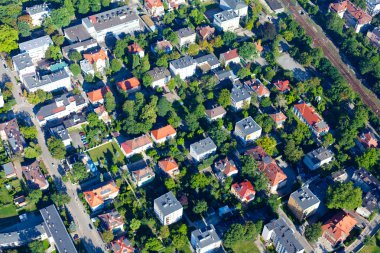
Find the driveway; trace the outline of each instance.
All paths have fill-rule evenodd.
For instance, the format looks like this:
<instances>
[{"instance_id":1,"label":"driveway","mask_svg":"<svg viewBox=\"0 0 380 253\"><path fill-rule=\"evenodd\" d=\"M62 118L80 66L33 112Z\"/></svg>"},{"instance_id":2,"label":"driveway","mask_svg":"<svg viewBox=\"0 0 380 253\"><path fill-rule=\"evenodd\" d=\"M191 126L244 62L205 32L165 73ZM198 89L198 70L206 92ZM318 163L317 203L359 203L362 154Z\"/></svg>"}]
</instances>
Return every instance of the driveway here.
<instances>
[{"instance_id":1,"label":"driveway","mask_svg":"<svg viewBox=\"0 0 380 253\"><path fill-rule=\"evenodd\" d=\"M306 69L300 64L293 59L288 53L283 53L278 59L277 61L279 65L281 65L284 69L293 71L294 75L295 78L301 81L303 81L309 78L310 76Z\"/></svg>"},{"instance_id":2,"label":"driveway","mask_svg":"<svg viewBox=\"0 0 380 253\"><path fill-rule=\"evenodd\" d=\"M71 138L73 147L76 148L84 148L84 145L81 139L81 136L79 134L80 130L74 130L69 133Z\"/></svg>"}]
</instances>

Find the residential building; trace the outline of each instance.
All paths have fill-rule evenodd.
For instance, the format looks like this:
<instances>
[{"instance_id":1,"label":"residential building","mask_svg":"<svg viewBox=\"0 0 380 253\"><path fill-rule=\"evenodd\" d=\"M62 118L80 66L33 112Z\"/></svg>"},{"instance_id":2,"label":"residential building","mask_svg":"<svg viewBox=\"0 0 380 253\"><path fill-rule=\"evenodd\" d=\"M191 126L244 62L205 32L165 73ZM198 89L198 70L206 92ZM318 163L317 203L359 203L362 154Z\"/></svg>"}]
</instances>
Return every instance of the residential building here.
<instances>
[{"instance_id":1,"label":"residential building","mask_svg":"<svg viewBox=\"0 0 380 253\"><path fill-rule=\"evenodd\" d=\"M26 8L26 11L29 15L31 18L33 27L34 26L41 26L44 20L49 16L50 12L50 10L47 4L45 3L37 5L36 5L29 7Z\"/></svg>"},{"instance_id":2,"label":"residential building","mask_svg":"<svg viewBox=\"0 0 380 253\"><path fill-rule=\"evenodd\" d=\"M162 0L145 0L144 6L147 8L149 14L154 17L160 17L164 15L165 13L164 7L162 2L160 1Z\"/></svg>"},{"instance_id":3,"label":"residential building","mask_svg":"<svg viewBox=\"0 0 380 253\"><path fill-rule=\"evenodd\" d=\"M22 53L12 57L13 67L15 71L17 71L19 78L21 82L24 82L23 76L29 74L33 74L36 72L36 68L33 63L31 58L28 53Z\"/></svg>"},{"instance_id":4,"label":"residential building","mask_svg":"<svg viewBox=\"0 0 380 253\"><path fill-rule=\"evenodd\" d=\"M248 5L242 0L220 0L220 8L224 10L233 10L239 17L243 17L247 16L248 12Z\"/></svg>"},{"instance_id":5,"label":"residential building","mask_svg":"<svg viewBox=\"0 0 380 253\"><path fill-rule=\"evenodd\" d=\"M80 114L74 113L72 114L71 114L70 118L63 120L63 125L64 123L65 128L70 129L77 128L81 128L81 126L88 123L86 118L84 114Z\"/></svg>"},{"instance_id":6,"label":"residential building","mask_svg":"<svg viewBox=\"0 0 380 253\"><path fill-rule=\"evenodd\" d=\"M271 222L265 225L262 232L262 236L265 242L272 242L276 252L281 253L303 253L305 250L297 238L295 237L294 232L291 228L285 221L283 218L279 218L279 219L271 221Z\"/></svg>"},{"instance_id":7,"label":"residential building","mask_svg":"<svg viewBox=\"0 0 380 253\"><path fill-rule=\"evenodd\" d=\"M356 226L357 222L355 218L350 214L344 211L340 211L330 219L323 224L322 227L322 237L326 239L331 245L333 247L335 247L341 243L343 243L345 239L349 236L352 229Z\"/></svg>"},{"instance_id":8,"label":"residential building","mask_svg":"<svg viewBox=\"0 0 380 253\"><path fill-rule=\"evenodd\" d=\"M85 166L87 170L87 172L96 173L98 170L96 166L88 154L84 153L85 154L80 154L78 157L79 161L81 161ZM72 165L71 168L72 170Z\"/></svg>"},{"instance_id":9,"label":"residential building","mask_svg":"<svg viewBox=\"0 0 380 253\"><path fill-rule=\"evenodd\" d=\"M144 51L138 43L134 42L134 43L128 46L128 52L129 54L133 54L137 55L141 58L143 58L145 56L145 52Z\"/></svg>"},{"instance_id":10,"label":"residential building","mask_svg":"<svg viewBox=\"0 0 380 253\"><path fill-rule=\"evenodd\" d=\"M194 30L191 28L187 27L185 28L179 29L176 33L178 37L179 41L179 45L180 47L187 46L187 45L195 43L196 39L196 34Z\"/></svg>"},{"instance_id":11,"label":"residential building","mask_svg":"<svg viewBox=\"0 0 380 253\"><path fill-rule=\"evenodd\" d=\"M301 102L293 106L293 113L304 123L308 126L317 137L327 133L329 131L329 127L327 124L311 105L305 102L301 101Z\"/></svg>"},{"instance_id":12,"label":"residential building","mask_svg":"<svg viewBox=\"0 0 380 253\"><path fill-rule=\"evenodd\" d=\"M154 89L159 87L162 88L167 85L171 78L171 77L170 73L168 69L163 67L156 67L146 73L152 77L152 81L151 85Z\"/></svg>"},{"instance_id":13,"label":"residential building","mask_svg":"<svg viewBox=\"0 0 380 253\"><path fill-rule=\"evenodd\" d=\"M155 174L152 168L143 160L140 160L132 164L128 165L128 169L131 175L132 180L135 185L139 187L141 187L149 183L154 180L155 176Z\"/></svg>"},{"instance_id":14,"label":"residential building","mask_svg":"<svg viewBox=\"0 0 380 253\"><path fill-rule=\"evenodd\" d=\"M231 63L238 64L240 64L240 57L238 53L237 49L233 49L221 54L220 55L219 60L222 65L227 66Z\"/></svg>"},{"instance_id":15,"label":"residential building","mask_svg":"<svg viewBox=\"0 0 380 253\"><path fill-rule=\"evenodd\" d=\"M44 175L41 171L39 166L39 162L38 161L34 161L34 162L28 165L22 166L22 172L25 179L27 183L30 188L44 190L48 189L49 185L49 184Z\"/></svg>"},{"instance_id":16,"label":"residential building","mask_svg":"<svg viewBox=\"0 0 380 253\"><path fill-rule=\"evenodd\" d=\"M66 148L67 147L71 146L71 138L68 131L64 126L65 125L61 124L60 125L50 128L50 131L52 135L61 140L63 140L62 141Z\"/></svg>"},{"instance_id":17,"label":"residential building","mask_svg":"<svg viewBox=\"0 0 380 253\"><path fill-rule=\"evenodd\" d=\"M106 202L106 201L115 199L119 193L119 189L116 185L114 181L110 181L105 184L91 190L83 192L86 201L90 207L93 212L97 211L103 208Z\"/></svg>"},{"instance_id":18,"label":"residential building","mask_svg":"<svg viewBox=\"0 0 380 253\"><path fill-rule=\"evenodd\" d=\"M14 197L14 201L13 199L15 205L20 208L26 206L28 202L27 203L26 198L24 195L20 195L22 196Z\"/></svg>"},{"instance_id":19,"label":"residential building","mask_svg":"<svg viewBox=\"0 0 380 253\"><path fill-rule=\"evenodd\" d=\"M0 88L0 108L4 107L4 102L5 104L3 95Z\"/></svg>"},{"instance_id":20,"label":"residential building","mask_svg":"<svg viewBox=\"0 0 380 253\"><path fill-rule=\"evenodd\" d=\"M112 210L112 211L102 214L98 215L99 220L100 219L102 227L106 230L109 231L111 231L116 234L122 231L124 231L124 222L123 218L117 210Z\"/></svg>"},{"instance_id":21,"label":"residential building","mask_svg":"<svg viewBox=\"0 0 380 253\"><path fill-rule=\"evenodd\" d=\"M183 212L183 208L182 206L171 191L169 191L169 192L159 197L154 200L154 211L156 214L162 225L170 225L178 221L182 218Z\"/></svg>"},{"instance_id":22,"label":"residential building","mask_svg":"<svg viewBox=\"0 0 380 253\"><path fill-rule=\"evenodd\" d=\"M94 109L94 111L97 115L100 121L101 119L104 123L109 124L112 122L111 118L106 110L105 106L103 105L102 105L98 106L98 107Z\"/></svg>"},{"instance_id":23,"label":"residential building","mask_svg":"<svg viewBox=\"0 0 380 253\"><path fill-rule=\"evenodd\" d=\"M157 41L156 44L152 45L151 48L152 52L154 52L156 53L160 51L164 51L166 53L171 53L173 49L173 47L170 41L164 40L160 41Z\"/></svg>"},{"instance_id":24,"label":"residential building","mask_svg":"<svg viewBox=\"0 0 380 253\"><path fill-rule=\"evenodd\" d=\"M45 36L30 40L19 44L19 48L21 53L28 53L34 63L44 58L45 58L45 54L49 47L49 46L53 45L53 41L51 39L49 35L45 35Z\"/></svg>"},{"instance_id":25,"label":"residential building","mask_svg":"<svg viewBox=\"0 0 380 253\"><path fill-rule=\"evenodd\" d=\"M151 131L151 136L154 142L159 144L162 143L163 143L175 137L176 135L176 131L171 125L167 125L167 126L154 130Z\"/></svg>"},{"instance_id":26,"label":"residential building","mask_svg":"<svg viewBox=\"0 0 380 253\"><path fill-rule=\"evenodd\" d=\"M255 122L251 116L248 117L243 119L235 123L234 135L238 137L242 142L244 145L250 142L254 141L260 137L262 132L262 128Z\"/></svg>"},{"instance_id":27,"label":"residential building","mask_svg":"<svg viewBox=\"0 0 380 253\"><path fill-rule=\"evenodd\" d=\"M215 30L215 28L214 27L210 27L208 24L207 26L197 27L197 31L199 32L199 36L200 36L202 40L206 40L210 39L214 36Z\"/></svg>"},{"instance_id":28,"label":"residential building","mask_svg":"<svg viewBox=\"0 0 380 253\"><path fill-rule=\"evenodd\" d=\"M110 88L108 86L104 86L104 87L97 89L87 93L86 94L90 103L94 105L103 104L104 104L104 100L105 96L108 92L111 92Z\"/></svg>"},{"instance_id":29,"label":"residential building","mask_svg":"<svg viewBox=\"0 0 380 253\"><path fill-rule=\"evenodd\" d=\"M306 154L303 160L304 164L311 170L315 170L321 167L326 164L330 163L333 159L334 155L332 151L323 147L316 149Z\"/></svg>"},{"instance_id":30,"label":"residential building","mask_svg":"<svg viewBox=\"0 0 380 253\"><path fill-rule=\"evenodd\" d=\"M121 149L126 157L130 157L136 154L143 152L148 149L152 147L153 147L153 143L147 134L145 134L143 135L130 140L124 141L126 142L121 143Z\"/></svg>"},{"instance_id":31,"label":"residential building","mask_svg":"<svg viewBox=\"0 0 380 253\"><path fill-rule=\"evenodd\" d=\"M135 92L141 89L141 84L139 80L135 77L134 77L118 82L117 84L117 88L122 91L124 92L131 93Z\"/></svg>"},{"instance_id":32,"label":"residential building","mask_svg":"<svg viewBox=\"0 0 380 253\"><path fill-rule=\"evenodd\" d=\"M12 153L15 154L19 154L23 152L24 151L24 147L26 143L25 140L20 131L19 125L18 124L16 118L13 119L8 121L0 124L0 132L1 140L9 145Z\"/></svg>"},{"instance_id":33,"label":"residential building","mask_svg":"<svg viewBox=\"0 0 380 253\"><path fill-rule=\"evenodd\" d=\"M122 34L132 34L137 31L143 31L144 29L143 25L141 21L136 12L132 10L127 6L123 6L96 14L90 16L82 19L82 24L89 34L99 42L104 42L107 35L112 34L115 36L118 36Z\"/></svg>"},{"instance_id":34,"label":"residential building","mask_svg":"<svg viewBox=\"0 0 380 253\"><path fill-rule=\"evenodd\" d=\"M121 237L111 242L111 248L114 253L134 253L135 251L135 250L131 245L130 241L124 236Z\"/></svg>"},{"instance_id":35,"label":"residential building","mask_svg":"<svg viewBox=\"0 0 380 253\"><path fill-rule=\"evenodd\" d=\"M187 4L186 0L166 0L168 4L168 10L170 11L178 9L181 5L185 5Z\"/></svg>"},{"instance_id":36,"label":"residential building","mask_svg":"<svg viewBox=\"0 0 380 253\"><path fill-rule=\"evenodd\" d=\"M258 79L252 79L247 81L246 82L245 80L244 85L253 92L256 93L258 98L260 99L264 97L268 97L270 96L270 92L268 88Z\"/></svg>"},{"instance_id":37,"label":"residential building","mask_svg":"<svg viewBox=\"0 0 380 253\"><path fill-rule=\"evenodd\" d=\"M107 68L108 62L108 58L106 50L102 49L97 49L87 53L84 53L83 55L84 61L83 59L80 63L82 67L82 62L85 66L87 63L91 65L93 70L96 72L105 72L103 71ZM87 74L91 74L92 73L88 73L84 72Z\"/></svg>"},{"instance_id":38,"label":"residential building","mask_svg":"<svg viewBox=\"0 0 380 253\"><path fill-rule=\"evenodd\" d=\"M142 15L141 18L149 29L150 29L151 32L155 32L156 31L156 27L154 22L152 20L149 15Z\"/></svg>"},{"instance_id":39,"label":"residential building","mask_svg":"<svg viewBox=\"0 0 380 253\"><path fill-rule=\"evenodd\" d=\"M70 43L74 43L83 42L90 40L95 40L96 42L96 39L92 39L92 38L89 32L82 23L77 25L76 25L63 29L64 34L67 39L68 39Z\"/></svg>"},{"instance_id":40,"label":"residential building","mask_svg":"<svg viewBox=\"0 0 380 253\"><path fill-rule=\"evenodd\" d=\"M380 205L380 193L379 189L374 189L364 194L362 201L362 206L357 208L355 212L366 218L368 218L370 217L372 213L376 213L379 209Z\"/></svg>"},{"instance_id":41,"label":"residential building","mask_svg":"<svg viewBox=\"0 0 380 253\"><path fill-rule=\"evenodd\" d=\"M368 31L367 33L367 37L370 41L372 45L378 48L379 51L380 49L380 26L375 28L371 31Z\"/></svg>"},{"instance_id":42,"label":"residential building","mask_svg":"<svg viewBox=\"0 0 380 253\"><path fill-rule=\"evenodd\" d=\"M244 181L240 183L235 183L231 185L231 193L237 197L241 202L247 203L253 200L254 200L256 192L254 189L253 185L248 181Z\"/></svg>"},{"instance_id":43,"label":"residential building","mask_svg":"<svg viewBox=\"0 0 380 253\"><path fill-rule=\"evenodd\" d=\"M28 92L35 92L38 90L42 90L48 92L59 90L65 90L69 91L72 89L70 76L68 72L64 69L49 74L41 76L37 72L35 73L27 74L23 76L23 85Z\"/></svg>"},{"instance_id":44,"label":"residential building","mask_svg":"<svg viewBox=\"0 0 380 253\"><path fill-rule=\"evenodd\" d=\"M173 76L179 75L179 77L183 80L194 75L196 70L196 66L197 64L193 57L189 56L185 56L181 58L176 60L171 61L169 65L169 68Z\"/></svg>"},{"instance_id":45,"label":"residential building","mask_svg":"<svg viewBox=\"0 0 380 253\"><path fill-rule=\"evenodd\" d=\"M191 234L191 244L193 248L196 253L208 253L213 252L221 247L222 242L217 233L213 225L212 224L205 227L205 228L194 230Z\"/></svg>"},{"instance_id":46,"label":"residential building","mask_svg":"<svg viewBox=\"0 0 380 253\"><path fill-rule=\"evenodd\" d=\"M84 59L79 62L80 68L86 77L88 75L93 76L95 75L95 71L94 66L96 66L92 64L86 59Z\"/></svg>"},{"instance_id":47,"label":"residential building","mask_svg":"<svg viewBox=\"0 0 380 253\"><path fill-rule=\"evenodd\" d=\"M218 105L213 105L212 107L206 108L205 113L209 122L215 121L216 120L221 119L226 115L226 111L222 106Z\"/></svg>"},{"instance_id":48,"label":"residential building","mask_svg":"<svg viewBox=\"0 0 380 253\"><path fill-rule=\"evenodd\" d=\"M277 14L284 12L285 10L284 8L278 0L265 0L265 1L272 11Z\"/></svg>"},{"instance_id":49,"label":"residential building","mask_svg":"<svg viewBox=\"0 0 380 253\"><path fill-rule=\"evenodd\" d=\"M199 57L196 59L194 60L197 62L197 66L200 70L201 68L202 73L206 73L219 67L220 65L220 64L217 57L213 54L212 53Z\"/></svg>"},{"instance_id":50,"label":"residential building","mask_svg":"<svg viewBox=\"0 0 380 253\"><path fill-rule=\"evenodd\" d=\"M190 145L190 154L193 159L198 162L199 162L206 158L210 155L216 152L217 147L216 146L210 137L208 137L206 138L201 140Z\"/></svg>"},{"instance_id":51,"label":"residential building","mask_svg":"<svg viewBox=\"0 0 380 253\"><path fill-rule=\"evenodd\" d=\"M214 14L214 18L213 23L218 29L223 31L226 32L228 31L233 32L240 27L239 24L240 18L238 14L237 14L232 10L227 10Z\"/></svg>"},{"instance_id":52,"label":"residential building","mask_svg":"<svg viewBox=\"0 0 380 253\"><path fill-rule=\"evenodd\" d=\"M278 80L278 81L273 83L277 90L282 93L286 93L290 91L291 87L290 88L290 84L288 80Z\"/></svg>"},{"instance_id":53,"label":"residential building","mask_svg":"<svg viewBox=\"0 0 380 253\"><path fill-rule=\"evenodd\" d=\"M288 206L289 208L298 220L301 221L309 217L315 213L318 208L320 204L320 200L309 190L308 186L304 186L299 189L293 192L290 196L288 202Z\"/></svg>"},{"instance_id":54,"label":"residential building","mask_svg":"<svg viewBox=\"0 0 380 253\"><path fill-rule=\"evenodd\" d=\"M346 171L347 170L342 169L342 170L337 171L331 174L331 177L335 183L336 182L342 183L344 182L348 179L348 175Z\"/></svg>"},{"instance_id":55,"label":"residential building","mask_svg":"<svg viewBox=\"0 0 380 253\"><path fill-rule=\"evenodd\" d=\"M100 47L95 39L88 39L88 40L76 42L73 44L72 44L62 47L62 53L65 58L69 59L69 55L71 51L76 51L80 53L87 51L95 50L93 49Z\"/></svg>"},{"instance_id":56,"label":"residential building","mask_svg":"<svg viewBox=\"0 0 380 253\"><path fill-rule=\"evenodd\" d=\"M284 124L287 118L284 113L283 114L280 110L279 112L276 112L268 115L273 119L274 123L275 121L276 128L283 128L284 126Z\"/></svg>"},{"instance_id":57,"label":"residential building","mask_svg":"<svg viewBox=\"0 0 380 253\"><path fill-rule=\"evenodd\" d=\"M370 192L372 190L380 189L380 181L373 175L368 171L362 168L355 170L354 174L352 176L352 180L355 184L357 186L361 188L364 193Z\"/></svg>"},{"instance_id":58,"label":"residential building","mask_svg":"<svg viewBox=\"0 0 380 253\"><path fill-rule=\"evenodd\" d=\"M242 85L233 85L233 87L231 91L231 104L236 111L240 110L241 109L246 105L249 105L251 100L251 96L248 89Z\"/></svg>"},{"instance_id":59,"label":"residential building","mask_svg":"<svg viewBox=\"0 0 380 253\"><path fill-rule=\"evenodd\" d=\"M368 131L363 132L359 135L358 139L360 143L363 147L364 149L369 148L376 148L378 147L378 143L377 139L373 133L371 131L367 130Z\"/></svg>"},{"instance_id":60,"label":"residential building","mask_svg":"<svg viewBox=\"0 0 380 253\"><path fill-rule=\"evenodd\" d=\"M68 116L72 113L76 113L81 112L83 108L87 106L85 99L80 95L73 95L66 93L57 98L51 103L40 107L36 114L36 116L40 125L41 126L45 125L48 121L52 121L63 118Z\"/></svg>"},{"instance_id":61,"label":"residential building","mask_svg":"<svg viewBox=\"0 0 380 253\"><path fill-rule=\"evenodd\" d=\"M354 28L355 32L362 32L368 29L372 20L372 18L370 15L360 8L354 5L351 1L347 0L343 0L343 1L336 2L334 3L330 3L329 7L329 11L332 11L336 13L340 18L344 19L347 26L352 27Z\"/></svg>"},{"instance_id":62,"label":"residential building","mask_svg":"<svg viewBox=\"0 0 380 253\"><path fill-rule=\"evenodd\" d=\"M158 161L158 167L165 173L172 177L174 177L180 173L179 168L177 163L174 158L170 157L165 158L165 159Z\"/></svg>"},{"instance_id":63,"label":"residential building","mask_svg":"<svg viewBox=\"0 0 380 253\"><path fill-rule=\"evenodd\" d=\"M223 158L225 159L221 159L215 162L213 167L215 175L220 182L223 182L227 177L231 177L239 173L237 167L232 159L230 159L227 157Z\"/></svg>"},{"instance_id":64,"label":"residential building","mask_svg":"<svg viewBox=\"0 0 380 253\"><path fill-rule=\"evenodd\" d=\"M367 6L366 11L373 17L377 15L379 12L380 14L380 1L378 0L366 0L366 4Z\"/></svg>"},{"instance_id":65,"label":"residential building","mask_svg":"<svg viewBox=\"0 0 380 253\"><path fill-rule=\"evenodd\" d=\"M17 176L16 173L14 166L12 162L8 162L8 163L1 165L2 169L4 172L4 174L7 179L16 177Z\"/></svg>"},{"instance_id":66,"label":"residential building","mask_svg":"<svg viewBox=\"0 0 380 253\"><path fill-rule=\"evenodd\" d=\"M223 86L227 85L228 87L231 83L235 84L239 82L239 80L237 76L235 75L234 74L232 70L218 68L212 71L213 72L216 79L216 82L217 86Z\"/></svg>"}]
</instances>

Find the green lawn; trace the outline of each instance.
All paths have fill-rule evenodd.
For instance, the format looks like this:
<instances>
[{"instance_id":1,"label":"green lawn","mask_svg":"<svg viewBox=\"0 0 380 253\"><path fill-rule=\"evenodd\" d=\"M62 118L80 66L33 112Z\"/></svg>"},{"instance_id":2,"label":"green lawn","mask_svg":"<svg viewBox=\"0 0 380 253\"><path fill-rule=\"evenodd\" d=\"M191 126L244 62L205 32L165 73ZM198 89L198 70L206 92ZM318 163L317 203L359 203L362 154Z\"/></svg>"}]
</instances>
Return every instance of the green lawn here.
<instances>
[{"instance_id":1,"label":"green lawn","mask_svg":"<svg viewBox=\"0 0 380 253\"><path fill-rule=\"evenodd\" d=\"M244 240L237 242L232 248L233 252L236 253L260 253L260 252L255 243L253 240Z\"/></svg>"},{"instance_id":2,"label":"green lawn","mask_svg":"<svg viewBox=\"0 0 380 253\"><path fill-rule=\"evenodd\" d=\"M110 166L114 164L124 164L124 155L118 145L113 141L96 148L89 151L88 152L91 158L95 163L100 161L104 161L104 158L107 162L107 165Z\"/></svg>"},{"instance_id":3,"label":"green lawn","mask_svg":"<svg viewBox=\"0 0 380 253\"><path fill-rule=\"evenodd\" d=\"M15 216L18 214L16 208L13 204L7 204L9 205L2 206L0 209L0 218L5 218Z\"/></svg>"},{"instance_id":4,"label":"green lawn","mask_svg":"<svg viewBox=\"0 0 380 253\"><path fill-rule=\"evenodd\" d=\"M47 250L50 246L49 240L47 239L46 239L42 241L44 249L45 250Z\"/></svg>"},{"instance_id":5,"label":"green lawn","mask_svg":"<svg viewBox=\"0 0 380 253\"><path fill-rule=\"evenodd\" d=\"M360 252L363 253L380 253L380 232L379 232L371 239L370 244L364 247L363 248Z\"/></svg>"}]
</instances>

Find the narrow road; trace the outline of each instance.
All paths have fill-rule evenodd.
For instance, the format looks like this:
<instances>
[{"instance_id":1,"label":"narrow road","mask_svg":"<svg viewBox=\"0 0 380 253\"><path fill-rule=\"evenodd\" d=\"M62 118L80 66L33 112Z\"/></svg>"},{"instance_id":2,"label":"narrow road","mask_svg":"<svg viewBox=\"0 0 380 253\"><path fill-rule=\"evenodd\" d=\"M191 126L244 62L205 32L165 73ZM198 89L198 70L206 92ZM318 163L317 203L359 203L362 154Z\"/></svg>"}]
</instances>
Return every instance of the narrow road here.
<instances>
[{"instance_id":1,"label":"narrow road","mask_svg":"<svg viewBox=\"0 0 380 253\"><path fill-rule=\"evenodd\" d=\"M57 188L61 192L66 192L71 197L71 201L66 205L77 227L77 234L82 239L84 247L86 248L87 252L96 253L106 252L103 241L98 233L95 229L90 229L89 225L91 222L89 215L85 211L85 209L80 201L77 193L78 191L78 187L69 183L64 183L58 169L60 162L52 157L47 147L43 130L40 127L33 111L33 105L30 105L21 95L21 88L17 84L14 73L9 70L5 70L0 64L0 74L6 74L11 80L13 84L13 88L12 92L17 104L13 107L14 113L21 112L29 114L34 125L35 125L38 132L37 139L42 151L41 157L47 168L49 173L53 179Z\"/></svg>"},{"instance_id":2,"label":"narrow road","mask_svg":"<svg viewBox=\"0 0 380 253\"><path fill-rule=\"evenodd\" d=\"M376 114L380 117L380 101L375 94L362 84L355 74L346 63L344 63L339 53L339 49L335 47L332 41L326 36L321 27L316 24L307 14L301 15L300 13L301 9L304 13L306 13L300 6L296 5L290 0L282 0L283 4L287 7L295 19L305 30L308 35L313 38L314 45L321 48L323 50L324 54L338 70L346 80L349 85L357 92L365 104Z\"/></svg>"}]
</instances>

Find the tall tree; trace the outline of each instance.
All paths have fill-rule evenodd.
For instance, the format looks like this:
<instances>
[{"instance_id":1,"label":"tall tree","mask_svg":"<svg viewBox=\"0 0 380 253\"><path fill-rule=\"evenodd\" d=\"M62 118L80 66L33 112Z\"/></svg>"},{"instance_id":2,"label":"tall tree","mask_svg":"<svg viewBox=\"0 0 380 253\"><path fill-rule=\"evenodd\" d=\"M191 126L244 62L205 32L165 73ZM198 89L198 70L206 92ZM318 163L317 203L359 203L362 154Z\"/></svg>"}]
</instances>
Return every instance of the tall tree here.
<instances>
[{"instance_id":1,"label":"tall tree","mask_svg":"<svg viewBox=\"0 0 380 253\"><path fill-rule=\"evenodd\" d=\"M0 25L0 52L10 53L11 51L16 49L18 48L18 44L17 42L19 37L18 36L18 31L15 29L7 25Z\"/></svg>"},{"instance_id":2,"label":"tall tree","mask_svg":"<svg viewBox=\"0 0 380 253\"><path fill-rule=\"evenodd\" d=\"M338 184L334 186L330 186L328 187L326 201L327 199L327 207L331 209L340 209L340 208L349 210L353 210L358 207L362 206L362 190L359 188L354 187L353 182L348 182L350 183L346 183Z\"/></svg>"}]
</instances>

